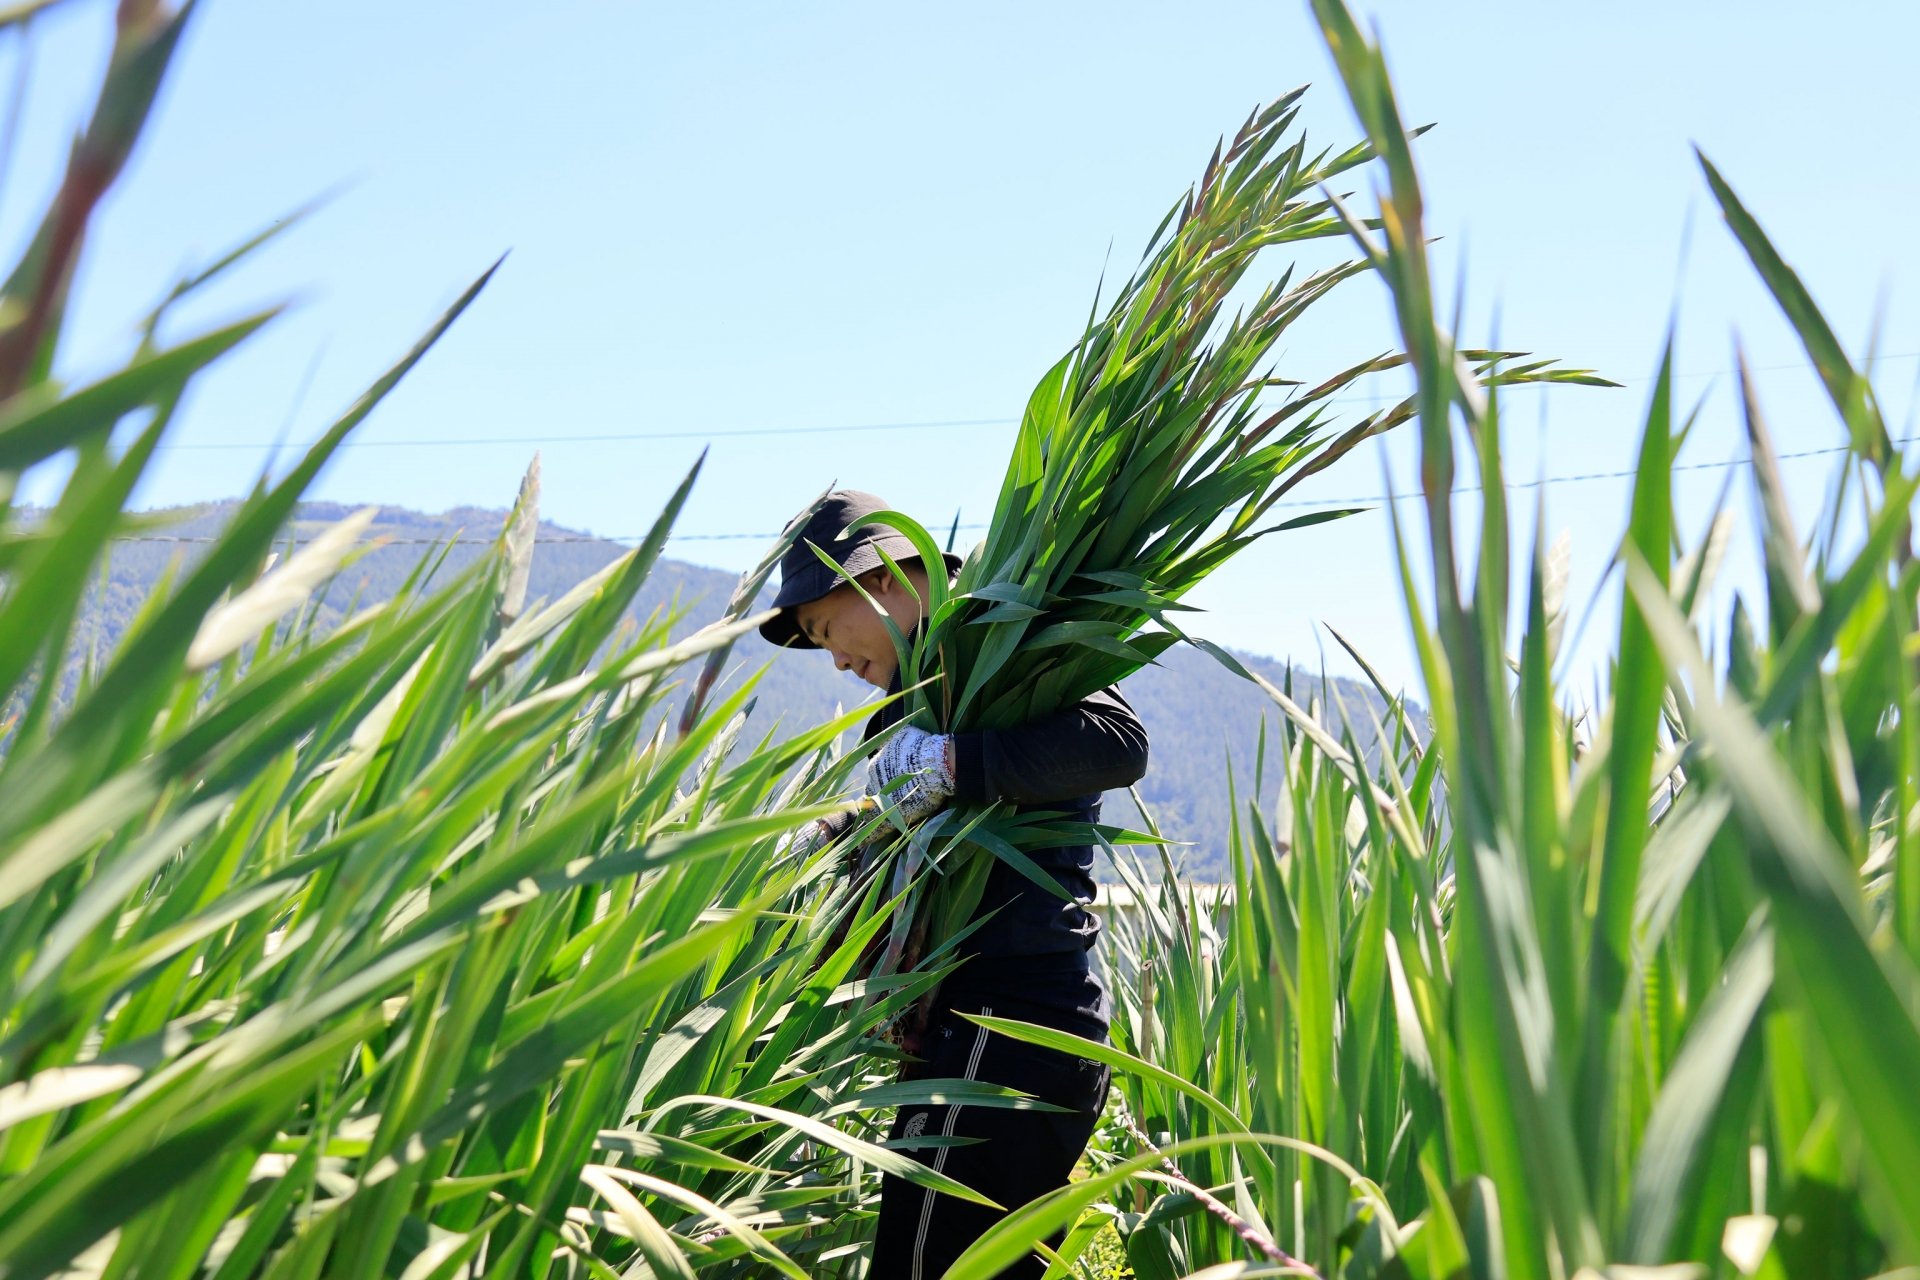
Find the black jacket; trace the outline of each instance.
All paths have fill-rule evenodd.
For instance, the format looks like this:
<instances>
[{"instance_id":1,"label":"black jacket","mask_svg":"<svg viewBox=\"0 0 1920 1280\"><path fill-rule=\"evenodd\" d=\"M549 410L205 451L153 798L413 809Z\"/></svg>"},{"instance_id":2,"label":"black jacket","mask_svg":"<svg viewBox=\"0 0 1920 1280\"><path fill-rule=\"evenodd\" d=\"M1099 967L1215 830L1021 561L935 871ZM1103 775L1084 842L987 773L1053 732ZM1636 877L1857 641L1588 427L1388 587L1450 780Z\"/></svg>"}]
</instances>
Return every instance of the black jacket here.
<instances>
[{"instance_id":1,"label":"black jacket","mask_svg":"<svg viewBox=\"0 0 1920 1280\"><path fill-rule=\"evenodd\" d=\"M1059 713L1014 729L955 734L956 804L1011 803L1017 810L1056 812L1076 821L1095 822L1099 817L1102 792L1132 785L1146 773L1149 746L1143 726L1117 689L1110 687ZM1087 954L1098 936L1098 919L1085 906L1094 900L1094 848L1088 845L1029 850L1030 857L1078 900L1070 904L1046 892L1008 864L997 859L989 875L977 915L995 913L961 945L972 958L946 988L1033 981L1047 970L1086 972ZM869 739L901 719L902 707L897 701L881 709L866 725L864 737Z\"/></svg>"}]
</instances>

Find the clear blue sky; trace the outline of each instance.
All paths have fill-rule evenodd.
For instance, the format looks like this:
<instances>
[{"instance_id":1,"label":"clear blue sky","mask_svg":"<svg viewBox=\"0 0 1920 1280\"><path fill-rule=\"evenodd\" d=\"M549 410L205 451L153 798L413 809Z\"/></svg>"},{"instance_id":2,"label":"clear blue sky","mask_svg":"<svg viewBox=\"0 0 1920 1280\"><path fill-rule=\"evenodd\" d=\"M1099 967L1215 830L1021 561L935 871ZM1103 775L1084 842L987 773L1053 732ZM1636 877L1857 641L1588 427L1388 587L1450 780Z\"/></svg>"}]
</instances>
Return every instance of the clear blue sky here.
<instances>
[{"instance_id":1,"label":"clear blue sky","mask_svg":"<svg viewBox=\"0 0 1920 1280\"><path fill-rule=\"evenodd\" d=\"M1077 334L1105 260L1121 271L1213 146L1255 103L1309 80L1309 135L1342 146L1356 133L1303 2L875 4L335 3L322 6L206 0L140 154L103 215L80 286L67 372L101 366L126 349L131 323L178 274L331 186L345 192L179 320L177 333L290 296L298 306L205 384L179 434L173 450L139 497L154 506L234 495L250 484L282 429L308 439L478 271L512 250L491 288L323 478L318 497L429 508L508 502L533 444L376 445L380 442L543 438L547 516L607 536L641 531L710 435L709 468L680 526L689 535L768 531L830 479L878 491L933 523L986 518L1018 410L1037 376ZM1363 6L1382 30L1406 115L1438 124L1420 145L1442 280L1466 279L1464 340L1501 342L1603 369L1627 389L1531 391L1510 397L1509 473L1519 478L1629 467L1658 347L1677 302L1684 397L1710 396L1687 460L1713 462L1741 448L1726 376L1736 329L1758 365L1783 450L1840 442L1796 348L1711 210L1688 146L1696 140L1736 184L1857 349L1881 316L1881 393L1902 424L1920 362L1920 170L1913 164L1920 7L1909 3L1459 4L1391 1ZM1318 662L1322 620L1359 639L1394 680L1414 676L1383 518L1366 515L1273 540L1225 570L1200 594L1214 638L1271 654ZM29 114L0 212L0 241L17 246L103 68L111 5L72 0L34 26ZM1309 379L1394 344L1383 290L1365 280L1319 311L1282 354L1280 373ZM1592 595L1623 522L1623 481L1552 486L1548 523L1574 531L1576 607ZM1412 437L1347 460L1304 494L1332 500L1381 492L1383 464L1410 488ZM726 438L749 429L985 419L990 426ZM685 539L672 554L730 569L754 558L756 542ZM1725 476L1703 470L1678 487L1692 534ZM1795 495L1811 508L1831 466L1789 463ZM687 432L673 440L567 443L555 436Z\"/></svg>"}]
</instances>

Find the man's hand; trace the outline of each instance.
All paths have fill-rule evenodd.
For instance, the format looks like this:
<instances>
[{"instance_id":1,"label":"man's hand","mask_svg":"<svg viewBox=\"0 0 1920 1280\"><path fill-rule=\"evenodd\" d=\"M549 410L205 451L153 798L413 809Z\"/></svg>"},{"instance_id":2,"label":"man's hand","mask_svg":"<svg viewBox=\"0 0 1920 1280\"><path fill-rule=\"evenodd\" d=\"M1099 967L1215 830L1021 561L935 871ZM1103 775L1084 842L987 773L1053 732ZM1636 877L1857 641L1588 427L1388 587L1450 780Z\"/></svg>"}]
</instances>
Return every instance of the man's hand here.
<instances>
[{"instance_id":1,"label":"man's hand","mask_svg":"<svg viewBox=\"0 0 1920 1280\"><path fill-rule=\"evenodd\" d=\"M778 844L778 852L783 856L790 856L800 861L806 860L831 843L846 835L863 815L861 811L851 810L846 812L833 814L808 822L785 835Z\"/></svg>"},{"instance_id":2,"label":"man's hand","mask_svg":"<svg viewBox=\"0 0 1920 1280\"><path fill-rule=\"evenodd\" d=\"M903 819L916 823L936 813L955 792L953 742L950 735L933 734L909 725L898 730L868 767L867 792L884 803L896 805Z\"/></svg>"}]
</instances>

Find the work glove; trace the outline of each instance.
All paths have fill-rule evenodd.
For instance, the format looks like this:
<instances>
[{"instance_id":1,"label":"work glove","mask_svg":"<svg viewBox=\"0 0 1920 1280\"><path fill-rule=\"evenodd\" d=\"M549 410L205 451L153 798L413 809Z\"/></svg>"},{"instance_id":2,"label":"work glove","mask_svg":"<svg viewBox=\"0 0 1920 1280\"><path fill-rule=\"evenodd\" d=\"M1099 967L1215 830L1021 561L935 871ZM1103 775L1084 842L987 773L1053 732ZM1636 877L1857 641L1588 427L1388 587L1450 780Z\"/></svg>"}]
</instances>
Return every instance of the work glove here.
<instances>
[{"instance_id":1,"label":"work glove","mask_svg":"<svg viewBox=\"0 0 1920 1280\"><path fill-rule=\"evenodd\" d=\"M936 813L955 792L952 735L934 734L909 725L897 731L868 766L867 792L885 804L895 805L904 820L914 824ZM897 786L893 785L897 779L906 779Z\"/></svg>"},{"instance_id":2,"label":"work glove","mask_svg":"<svg viewBox=\"0 0 1920 1280\"><path fill-rule=\"evenodd\" d=\"M829 844L846 835L865 815L863 811L855 810L827 815L806 823L783 836L776 847L779 855L792 857L798 861L804 861Z\"/></svg>"}]
</instances>

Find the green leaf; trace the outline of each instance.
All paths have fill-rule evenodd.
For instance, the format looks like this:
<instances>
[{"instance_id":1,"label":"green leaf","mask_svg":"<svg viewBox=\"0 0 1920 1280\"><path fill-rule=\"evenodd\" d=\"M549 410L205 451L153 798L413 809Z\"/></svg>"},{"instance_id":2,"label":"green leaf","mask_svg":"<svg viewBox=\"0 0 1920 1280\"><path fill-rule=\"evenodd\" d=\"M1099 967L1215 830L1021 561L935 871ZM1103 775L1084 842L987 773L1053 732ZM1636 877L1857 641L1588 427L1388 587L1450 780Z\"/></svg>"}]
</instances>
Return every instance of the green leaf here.
<instances>
[{"instance_id":1,"label":"green leaf","mask_svg":"<svg viewBox=\"0 0 1920 1280\"><path fill-rule=\"evenodd\" d=\"M713 1095L692 1094L674 1098L654 1109L656 1117L678 1108L697 1105L736 1110L785 1125L810 1138L849 1155L881 1171L925 1188L976 1204L1000 1208L995 1202L954 1179L895 1152L866 1141L806 1115L743 1100Z\"/></svg>"},{"instance_id":2,"label":"green leaf","mask_svg":"<svg viewBox=\"0 0 1920 1280\"><path fill-rule=\"evenodd\" d=\"M1908 1250L1920 1247L1920 1110L1908 1105L1912 1081L1920 1078L1920 976L1904 952L1872 947L1852 867L1808 812L1797 788L1745 709L1712 696L1712 675L1661 585L1635 558L1628 559L1629 584L1669 663L1687 670L1697 691L1697 723L1719 757L1719 769L1746 829L1752 866L1772 904L1777 966L1790 997L1817 1033L1815 1048L1833 1085L1859 1127L1871 1180L1894 1211L1888 1225Z\"/></svg>"},{"instance_id":3,"label":"green leaf","mask_svg":"<svg viewBox=\"0 0 1920 1280\"><path fill-rule=\"evenodd\" d=\"M1627 1232L1627 1255L1649 1264L1674 1255L1674 1229L1690 1198L1691 1185L1705 1163L1712 1130L1719 1121L1738 1057L1751 1054L1758 1039L1759 1015L1772 985L1772 937L1764 927L1752 927L1728 963L1721 984L1709 995L1656 1098L1635 1166ZM1741 1137L1747 1128L1738 1116L1732 1118Z\"/></svg>"},{"instance_id":4,"label":"green leaf","mask_svg":"<svg viewBox=\"0 0 1920 1280\"><path fill-rule=\"evenodd\" d=\"M169 349L137 358L124 368L66 396L50 383L32 388L0 404L0 472L19 471L90 439L102 439L122 417L181 388L193 375L257 331L278 313L268 311L213 331Z\"/></svg>"}]
</instances>

